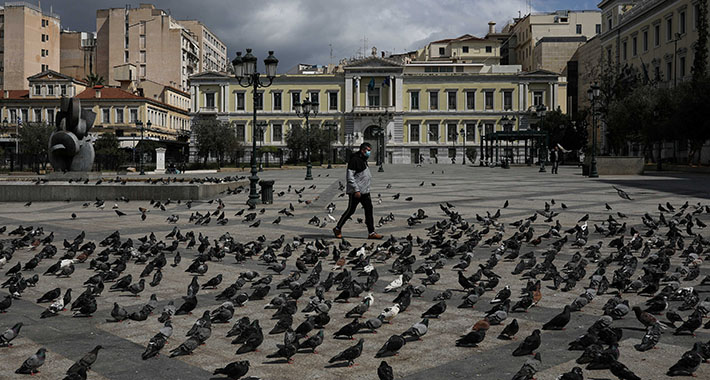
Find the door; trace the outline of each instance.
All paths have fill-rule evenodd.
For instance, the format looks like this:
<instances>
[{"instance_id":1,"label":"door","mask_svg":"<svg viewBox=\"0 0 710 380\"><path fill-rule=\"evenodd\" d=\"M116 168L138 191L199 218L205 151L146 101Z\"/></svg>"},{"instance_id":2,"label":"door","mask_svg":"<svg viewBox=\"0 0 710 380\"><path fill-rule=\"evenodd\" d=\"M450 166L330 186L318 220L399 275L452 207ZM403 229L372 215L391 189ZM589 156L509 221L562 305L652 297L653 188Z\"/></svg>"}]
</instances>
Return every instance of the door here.
<instances>
[{"instance_id":1,"label":"door","mask_svg":"<svg viewBox=\"0 0 710 380\"><path fill-rule=\"evenodd\" d=\"M370 163L378 163L380 137L377 133L379 126L373 125L366 128L363 134L363 138L364 142L367 142L371 144L372 148L370 157L368 161Z\"/></svg>"}]
</instances>

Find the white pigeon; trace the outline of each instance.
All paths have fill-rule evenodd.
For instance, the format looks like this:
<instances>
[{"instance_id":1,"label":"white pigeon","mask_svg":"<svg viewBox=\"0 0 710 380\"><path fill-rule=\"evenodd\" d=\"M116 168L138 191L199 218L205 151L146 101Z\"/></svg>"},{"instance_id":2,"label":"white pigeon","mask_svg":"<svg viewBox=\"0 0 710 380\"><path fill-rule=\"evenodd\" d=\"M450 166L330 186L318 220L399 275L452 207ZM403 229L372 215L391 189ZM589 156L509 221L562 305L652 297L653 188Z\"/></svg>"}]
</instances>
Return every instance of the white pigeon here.
<instances>
[{"instance_id":1,"label":"white pigeon","mask_svg":"<svg viewBox=\"0 0 710 380\"><path fill-rule=\"evenodd\" d=\"M368 274L374 269L374 265L372 264L368 264L363 268L363 272L368 273Z\"/></svg>"},{"instance_id":2,"label":"white pigeon","mask_svg":"<svg viewBox=\"0 0 710 380\"><path fill-rule=\"evenodd\" d=\"M389 323L399 314L400 308L399 304L395 304L395 305L386 308L380 313L379 317L383 320Z\"/></svg>"},{"instance_id":3,"label":"white pigeon","mask_svg":"<svg viewBox=\"0 0 710 380\"><path fill-rule=\"evenodd\" d=\"M371 307L374 303L374 297L372 293L370 292L369 291L365 297L363 297L363 302L367 300L369 300L369 304Z\"/></svg>"},{"instance_id":4,"label":"white pigeon","mask_svg":"<svg viewBox=\"0 0 710 380\"><path fill-rule=\"evenodd\" d=\"M384 291L385 293L394 291L401 287L404 283L403 279L403 275L400 275L396 278L385 287Z\"/></svg>"},{"instance_id":5,"label":"white pigeon","mask_svg":"<svg viewBox=\"0 0 710 380\"><path fill-rule=\"evenodd\" d=\"M62 259L60 265L60 269L63 268L67 267L74 263L74 260L72 259Z\"/></svg>"},{"instance_id":6,"label":"white pigeon","mask_svg":"<svg viewBox=\"0 0 710 380\"><path fill-rule=\"evenodd\" d=\"M332 222L336 222L336 220L331 214L327 214L326 217L328 221Z\"/></svg>"},{"instance_id":7,"label":"white pigeon","mask_svg":"<svg viewBox=\"0 0 710 380\"><path fill-rule=\"evenodd\" d=\"M0 269L4 267L7 262L7 258L5 256L1 256L3 257L0 257Z\"/></svg>"}]
</instances>

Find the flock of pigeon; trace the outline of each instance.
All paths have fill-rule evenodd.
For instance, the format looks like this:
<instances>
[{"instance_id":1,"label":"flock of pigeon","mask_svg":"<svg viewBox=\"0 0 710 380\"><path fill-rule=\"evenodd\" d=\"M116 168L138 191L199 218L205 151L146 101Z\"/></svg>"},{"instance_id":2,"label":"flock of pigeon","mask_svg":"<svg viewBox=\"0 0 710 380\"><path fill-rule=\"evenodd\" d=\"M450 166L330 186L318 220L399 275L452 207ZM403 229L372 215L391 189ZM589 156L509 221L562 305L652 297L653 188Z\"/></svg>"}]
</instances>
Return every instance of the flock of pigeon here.
<instances>
[{"instance_id":1,"label":"flock of pigeon","mask_svg":"<svg viewBox=\"0 0 710 380\"><path fill-rule=\"evenodd\" d=\"M621 380L641 379L622 362L619 346L625 332L614 323L625 318L635 318L646 333L634 349L641 352L652 350L665 334L687 335L687 351L678 354L678 362L664 371L669 376L692 376L710 357L710 343L694 339L696 330L710 328L703 320L710 311L710 299L699 296L710 288L710 276L701 277L702 264L710 243L701 233L706 226L699 217L710 212L710 206L668 203L644 214L638 224L606 203L607 219L594 223L586 213L575 225L562 226L558 217L568 206L551 200L520 220L506 220L501 209L466 219L451 203L443 202L439 221L420 209L407 218L407 226L430 225L406 236L393 236L378 244L353 245L345 239L284 237L269 241L264 235L242 242L227 233L212 237L176 226L162 238L151 233L139 238L124 237L119 230L92 241L83 233L58 245L41 227L0 228L0 267L5 277L1 286L9 292L0 302L0 324L13 320L12 306L28 288L44 289L49 275L55 285L72 276L81 276L85 289L75 298L69 288L54 287L34 301L47 306L39 317L89 317L100 311L110 314L109 322L156 320L161 326L137 356L148 361L160 354L173 333L173 319L186 318L198 307L198 292L213 288L219 306L203 313L186 333L186 340L166 354L171 358L195 353L211 339L229 339L235 346L235 356L264 349L267 358L290 363L300 354L315 354L326 339L357 339L356 343L340 352L329 352L326 366L352 366L367 356L381 359L376 375L382 380L394 379L394 369L385 358L400 354L417 356L416 343L437 333L451 305L463 310L484 306L485 314L450 343L463 349L479 346L485 339L520 340L514 351L500 355L529 356L512 380L532 379L542 367L541 331L563 331L574 314L593 302L604 302L602 315L580 335L571 338L567 349L580 352L576 367L557 378L564 380L583 380L583 368L590 371L607 371ZM130 312L118 303L101 302L102 292L120 292L140 298L149 288L159 287L168 264L191 275L185 296L163 303L153 293L140 309ZM514 316L544 303L543 294L549 290L580 294L547 322L527 331ZM413 303L424 303L423 293L435 293L416 324L401 325L401 333L391 335L378 350L366 351L367 335L387 324L393 327ZM226 204L220 199L207 203L213 210L191 213L189 223L208 226L214 216L221 226L228 223ZM99 355L100 344L67 369L65 380L84 379ZM236 360L213 371L230 379L256 379L247 375L252 364L246 360ZM18 366L17 374L36 374L45 362L47 350L42 348ZM0 334L0 347L9 347L22 330L23 322L19 320ZM235 278L209 272L212 261L245 269ZM240 210L234 215L255 229L265 210ZM253 306L274 310L271 320L258 320L239 308ZM507 278L498 263L517 262L511 274L523 286L519 289L500 280ZM154 208L179 207L188 212L193 204L168 201L150 203ZM326 218L312 217L310 223L322 227L333 219L334 205L328 204ZM309 205L318 198L304 200L305 188L289 189L277 195L295 192L299 203ZM212 324L232 324L226 336L212 337ZM456 286L439 292L432 288L444 278L455 279ZM281 210L274 224L299 212L292 204ZM265 335L284 335L277 347L263 347ZM354 303L344 315L331 312L336 303ZM380 310L370 310L376 299L392 301ZM619 197L631 203L633 199L624 190L614 187ZM629 295L647 297L644 303L632 304ZM493 325L503 326L497 336L486 335ZM128 267L141 268L138 278L126 273ZM177 225L180 216L173 213L165 222ZM394 222L394 215L388 215L379 224ZM40 275L37 271L45 261L51 263ZM389 277L392 281L380 281L380 272ZM98 200L93 206L103 208L106 202ZM228 191L225 196L241 193L241 189ZM143 221L149 209L140 208Z\"/></svg>"}]
</instances>

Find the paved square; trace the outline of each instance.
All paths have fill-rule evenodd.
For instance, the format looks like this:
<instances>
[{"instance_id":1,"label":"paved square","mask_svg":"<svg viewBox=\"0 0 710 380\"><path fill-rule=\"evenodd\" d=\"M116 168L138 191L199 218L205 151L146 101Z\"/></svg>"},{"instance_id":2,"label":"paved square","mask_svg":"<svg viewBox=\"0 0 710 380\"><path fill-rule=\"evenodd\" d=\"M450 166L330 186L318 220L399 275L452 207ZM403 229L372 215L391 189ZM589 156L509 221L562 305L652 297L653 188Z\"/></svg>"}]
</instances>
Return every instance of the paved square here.
<instances>
[{"instance_id":1,"label":"paved square","mask_svg":"<svg viewBox=\"0 0 710 380\"><path fill-rule=\"evenodd\" d=\"M501 326L492 326L483 342L476 348L455 347L456 338L468 332L492 305L488 302L505 286L510 284L512 304L516 302L527 280L511 273L521 259L501 260L492 270L502 278L494 289L485 293L473 308L457 309L464 294L453 269L462 254L443 260L439 282L426 288L422 296L413 298L410 307L374 333L356 333L355 341L334 339L333 332L352 320L343 317L362 297L351 298L349 303L333 302L319 354L296 353L291 364L265 357L283 343L283 334L268 335L278 320L263 306L283 290L274 289L296 266L296 259L305 252L303 244L295 248L284 271L276 275L259 258L263 251L238 264L231 252L221 261L208 261L208 271L197 279L200 284L221 273L225 278L217 288L200 290L193 315L172 317L174 332L158 358L142 361L140 356L149 340L163 325L156 320L169 299L180 305L192 276L184 272L198 253L196 247L188 250L185 243L179 243L180 265L163 267L163 280L157 287L148 286L153 274L147 277L145 290L137 298L107 289L97 299L98 309L91 318L72 318L69 310L53 318L39 319L47 304L34 303L39 296L56 287L73 289L74 300L84 291L83 282L96 273L89 269L89 261L106 248L99 246L85 263L78 263L70 279L41 275L65 253L62 240L71 241L84 230L87 242L99 242L114 231L120 231L122 241L140 238L152 233L169 247L173 240L164 237L177 226L183 235L189 232L207 237L211 247L225 232L242 244L263 236L267 244L283 235L287 244L295 237L326 242L328 253L321 259L324 281L329 272L341 272L334 265L330 251L342 242L333 238L326 207L333 201L336 208L332 215L336 220L347 206L347 196L343 196L338 183L344 181L344 169L315 169L313 181L304 181L304 170L265 171L259 177L276 180L274 204L257 207L258 228L252 228L236 213L245 208L246 192L222 196L227 224L218 226L215 214L208 225L194 225L189 216L216 211L218 202L195 201L189 209L184 201L171 200L164 212L145 201L106 201L103 209L77 202L35 202L27 208L21 203L3 203L0 224L8 227L0 237L7 247L13 237L7 234L19 226L43 227L45 236L54 231L58 254L43 261L32 271L21 272L25 278L40 274L38 286L27 288L0 319L1 331L20 321L25 324L13 348L1 348L0 379L21 378L13 371L41 346L48 349L47 359L37 379L60 379L68 367L99 343L104 346L89 374L89 379L186 379L211 378L213 370L236 360L250 360L249 375L265 379L331 379L338 378L377 379L375 354L391 335L404 333L434 302L434 297L447 289L454 290L445 313L429 322L429 331L421 340L407 343L397 356L384 358L394 369L395 378L418 379L510 379L529 358L510 355L523 339L583 293L598 263L589 261L585 275L571 291L549 289L553 281L542 281L542 300L526 313L510 313ZM708 203L710 177L681 174L670 174L592 179L581 177L577 168L561 167L559 175L538 172L536 167L515 167L508 170L452 165L423 166L385 166L385 173L377 173L373 165L373 199L376 221L391 214L394 218L378 227L379 233L397 238L396 247L406 243L407 235L414 237L415 270L440 249L422 253L416 238L433 239L425 229L448 218L439 206L448 201L474 231L487 228L475 216L501 212L497 222L504 226L503 240L510 238L519 229L509 224L534 215L554 199L552 223L539 214L531 225L535 238L545 233L559 220L561 237L588 213L589 245L603 241L602 259L617 251L608 242L621 235L605 237L594 230L611 216L626 226L624 244L629 244L631 227L644 234L648 229L640 221L646 211L659 220L658 204L670 203L677 212L687 200L689 207L676 220ZM696 342L708 342L710 333L701 327L692 335L673 335L672 327L665 331L656 349L640 353L633 348L645 333L632 312L611 325L622 329L619 360L643 379L666 379L665 372ZM168 359L169 351L187 340L185 334L205 310L213 310L223 303L214 297L236 281L240 273L250 270L273 275L271 290L264 300L248 302L237 309L229 324L213 324L211 337L191 355ZM567 351L567 344L586 332L587 328L601 316L610 294L598 295L579 312L575 312L564 331L543 331L540 349L542 364L536 378L547 380L571 369L582 351ZM362 319L375 318L383 309L392 305L397 292L383 293L383 289L397 276L389 271L397 255L384 260L386 248L371 257L380 277L373 289L374 302ZM259 320L265 336L258 352L239 355L226 332L243 316ZM157 310L144 321L108 322L114 301L133 313L148 301L152 293L159 300ZM384 242L365 241L366 228L356 220L364 217L360 209L343 230L344 238L355 248L365 245L368 255ZM364 349L353 368L328 366L328 358L354 344L358 338L365 338ZM464 274L470 277L500 245L486 246L483 241L494 236L497 228L493 226L472 251L474 257ZM523 242L520 255L533 251L538 264L544 261L543 253L559 238L551 237L536 246ZM2 282L8 269L20 261L23 265L41 249L19 248L2 270ZM306 319L301 311L316 292L309 287L298 301L292 325L293 329ZM560 270L580 248L572 246L573 234L553 262ZM709 272L702 263L700 274L695 280L679 282L681 287L694 286L703 301L710 287L698 285ZM506 341L495 338L514 317L521 327L516 340ZM131 274L135 282L145 266L131 259L122 275ZM446 231L443 236L455 249L470 237ZM429 218L409 228L407 218L421 208ZM622 295L633 306L642 305L649 297L629 292ZM608 370L584 371L585 378L615 378ZM687 265L677 249L667 273ZM702 378L710 377L710 366L702 363L695 374ZM645 260L637 249L638 268L631 279L640 277ZM623 188L634 200L621 199L611 185ZM609 282L620 263L611 262L605 274ZM686 248L694 241L682 224L681 232ZM340 293L334 285L324 296L331 301ZM410 283L417 287L426 274L415 273ZM293 204L293 218L277 213ZM692 231L707 239L707 231L695 225ZM314 217L326 222L324 227L307 223ZM176 225L165 221L171 214L180 216ZM141 221L139 207L149 208L146 219ZM127 215L119 217L112 209L115 203ZM705 211L692 217L710 223ZM172 264L175 252L166 252L168 264ZM665 235L669 228L661 226L656 236ZM670 309L677 309L681 302L671 301ZM693 310L679 312L686 320ZM674 212L663 215L671 221ZM251 293L248 282L242 290ZM111 254L109 263L119 257ZM271 223L280 216L280 224Z\"/></svg>"}]
</instances>

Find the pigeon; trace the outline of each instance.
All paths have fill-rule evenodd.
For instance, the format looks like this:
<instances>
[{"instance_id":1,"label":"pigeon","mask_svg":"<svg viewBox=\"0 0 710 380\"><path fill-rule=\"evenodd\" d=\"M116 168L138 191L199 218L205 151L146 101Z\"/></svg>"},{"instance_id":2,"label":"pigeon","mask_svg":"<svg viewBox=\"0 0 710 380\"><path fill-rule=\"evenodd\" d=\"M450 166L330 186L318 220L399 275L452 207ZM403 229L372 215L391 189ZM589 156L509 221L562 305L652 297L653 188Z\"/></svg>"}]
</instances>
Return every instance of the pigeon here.
<instances>
[{"instance_id":1,"label":"pigeon","mask_svg":"<svg viewBox=\"0 0 710 380\"><path fill-rule=\"evenodd\" d=\"M361 338L356 345L350 347L329 359L329 363L343 362L343 361L347 362L349 367L353 365L355 360L361 355L363 348L364 339Z\"/></svg>"},{"instance_id":2,"label":"pigeon","mask_svg":"<svg viewBox=\"0 0 710 380\"><path fill-rule=\"evenodd\" d=\"M518 319L513 319L501 332L498 337L498 339L505 340L512 340L519 330L519 326L517 320Z\"/></svg>"},{"instance_id":3,"label":"pigeon","mask_svg":"<svg viewBox=\"0 0 710 380\"><path fill-rule=\"evenodd\" d=\"M540 334L540 329L535 329L532 334L525 338L525 340L513 351L513 356L523 356L532 354L539 347L541 343Z\"/></svg>"},{"instance_id":4,"label":"pigeon","mask_svg":"<svg viewBox=\"0 0 710 380\"><path fill-rule=\"evenodd\" d=\"M241 378L246 375L249 370L250 364L248 360L241 361L232 362L222 368L218 368L214 370L213 375L223 375L227 376L227 378L236 380Z\"/></svg>"},{"instance_id":5,"label":"pigeon","mask_svg":"<svg viewBox=\"0 0 710 380\"><path fill-rule=\"evenodd\" d=\"M170 358L178 356L189 355L198 347L199 347L202 342L200 340L198 336L192 336L189 338L179 346L170 351Z\"/></svg>"},{"instance_id":6,"label":"pigeon","mask_svg":"<svg viewBox=\"0 0 710 380\"><path fill-rule=\"evenodd\" d=\"M46 348L40 348L37 352L28 358L23 362L22 366L15 371L16 374L29 374L33 375L39 372L38 368L44 364L46 356Z\"/></svg>"},{"instance_id":7,"label":"pigeon","mask_svg":"<svg viewBox=\"0 0 710 380\"><path fill-rule=\"evenodd\" d=\"M698 349L703 350L698 346L702 343L697 342L692 349L682 355L681 359L672 366L671 366L667 372L667 376L697 376L693 374L699 367L704 360L704 359L698 351Z\"/></svg>"},{"instance_id":8,"label":"pigeon","mask_svg":"<svg viewBox=\"0 0 710 380\"><path fill-rule=\"evenodd\" d=\"M615 186L611 186L617 191L617 194L623 199L629 200L633 200L625 191Z\"/></svg>"},{"instance_id":9,"label":"pigeon","mask_svg":"<svg viewBox=\"0 0 710 380\"><path fill-rule=\"evenodd\" d=\"M323 343L324 337L324 330L320 329L317 333L311 336L303 342L297 344L299 350L302 349L310 349L313 353L317 353L316 349Z\"/></svg>"},{"instance_id":10,"label":"pigeon","mask_svg":"<svg viewBox=\"0 0 710 380\"><path fill-rule=\"evenodd\" d=\"M169 337L161 331L151 338L148 345L142 355L142 359L146 360L155 356L158 355L159 351L164 347ZM166 327L170 326L170 321L166 321ZM173 331L171 327L169 331Z\"/></svg>"},{"instance_id":11,"label":"pigeon","mask_svg":"<svg viewBox=\"0 0 710 380\"><path fill-rule=\"evenodd\" d=\"M15 339L19 334L23 324L22 322L18 322L13 326L5 331L0 336L0 347L11 347L12 345L11 341Z\"/></svg>"},{"instance_id":12,"label":"pigeon","mask_svg":"<svg viewBox=\"0 0 710 380\"><path fill-rule=\"evenodd\" d=\"M375 355L375 358L397 355L399 350L406 344L406 339L401 335L392 335L378 351Z\"/></svg>"},{"instance_id":13,"label":"pigeon","mask_svg":"<svg viewBox=\"0 0 710 380\"><path fill-rule=\"evenodd\" d=\"M461 347L475 347L485 339L487 329L478 329L468 333L465 335L460 337L456 342L456 346Z\"/></svg>"},{"instance_id":14,"label":"pigeon","mask_svg":"<svg viewBox=\"0 0 710 380\"><path fill-rule=\"evenodd\" d=\"M442 300L432 306L420 316L423 318L438 318L439 316L440 315L446 311L447 307L446 301Z\"/></svg>"},{"instance_id":15,"label":"pigeon","mask_svg":"<svg viewBox=\"0 0 710 380\"><path fill-rule=\"evenodd\" d=\"M541 364L541 357L539 352L532 357L526 361L521 368L514 376L511 380L530 380L534 379L534 376L540 368Z\"/></svg>"},{"instance_id":16,"label":"pigeon","mask_svg":"<svg viewBox=\"0 0 710 380\"><path fill-rule=\"evenodd\" d=\"M101 345L97 345L89 352L83 356L80 360L76 362L67 370L67 374L78 373L81 367L88 371L97 359L98 354L99 350L103 348Z\"/></svg>"},{"instance_id":17,"label":"pigeon","mask_svg":"<svg viewBox=\"0 0 710 380\"><path fill-rule=\"evenodd\" d=\"M51 302L55 300L61 295L61 291L60 288L56 288L50 291L49 291L39 298L37 299L37 303L42 303Z\"/></svg>"},{"instance_id":18,"label":"pigeon","mask_svg":"<svg viewBox=\"0 0 710 380\"><path fill-rule=\"evenodd\" d=\"M611 373L621 380L641 380L641 378L636 375L623 364L616 360L610 363L610 369Z\"/></svg>"},{"instance_id":19,"label":"pigeon","mask_svg":"<svg viewBox=\"0 0 710 380\"><path fill-rule=\"evenodd\" d=\"M394 375L392 367L385 361L381 361L380 365L377 370L378 378L380 380L394 380Z\"/></svg>"},{"instance_id":20,"label":"pigeon","mask_svg":"<svg viewBox=\"0 0 710 380\"><path fill-rule=\"evenodd\" d=\"M565 373L559 376L556 380L584 380L583 373L582 369L579 367L573 367L571 371Z\"/></svg>"},{"instance_id":21,"label":"pigeon","mask_svg":"<svg viewBox=\"0 0 710 380\"><path fill-rule=\"evenodd\" d=\"M407 339L412 338L412 340L421 340L421 337L425 335L428 331L429 318L423 318L421 321L416 323L401 335Z\"/></svg>"},{"instance_id":22,"label":"pigeon","mask_svg":"<svg viewBox=\"0 0 710 380\"><path fill-rule=\"evenodd\" d=\"M564 327L569 323L571 316L571 309L569 305L566 305L561 313L552 318L552 319L543 325L542 330L564 330Z\"/></svg>"}]
</instances>

